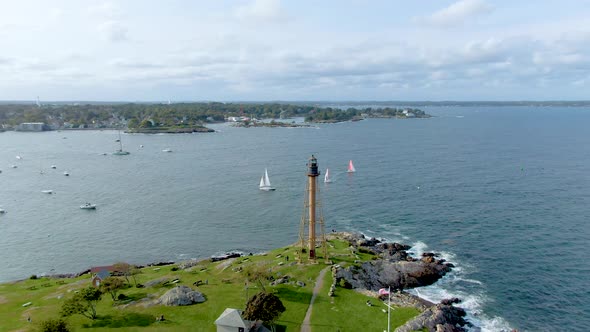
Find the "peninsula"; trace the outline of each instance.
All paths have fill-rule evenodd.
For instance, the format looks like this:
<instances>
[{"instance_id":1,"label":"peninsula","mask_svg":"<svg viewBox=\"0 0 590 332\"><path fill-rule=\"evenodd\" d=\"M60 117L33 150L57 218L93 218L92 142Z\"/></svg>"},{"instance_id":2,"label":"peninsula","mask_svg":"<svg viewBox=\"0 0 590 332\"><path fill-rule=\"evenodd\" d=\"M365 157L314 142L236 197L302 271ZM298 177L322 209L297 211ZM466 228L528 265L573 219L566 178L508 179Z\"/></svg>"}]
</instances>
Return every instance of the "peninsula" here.
<instances>
[{"instance_id":1,"label":"peninsula","mask_svg":"<svg viewBox=\"0 0 590 332\"><path fill-rule=\"evenodd\" d=\"M333 107L323 107L316 105L265 103L227 103L211 102L209 103L184 103L166 104L144 103L92 103L84 104L74 103L24 104L0 104L0 130L42 131L48 130L87 129L119 129L126 128L131 133L166 133L213 132L206 127L207 124L225 122L247 122L246 127L261 126L292 126L283 122L262 124L253 119L285 119L295 117L303 117L307 123L326 123L361 120L365 118L427 118L431 116L416 108L367 107L342 109Z\"/></svg>"},{"instance_id":2,"label":"peninsula","mask_svg":"<svg viewBox=\"0 0 590 332\"><path fill-rule=\"evenodd\" d=\"M380 331L387 329L388 303L391 303L391 329L398 331L463 331L465 311L453 305L458 299L450 299L439 304L430 303L408 294L403 290L432 284L451 270L453 266L430 252L417 259L407 253L409 246L365 238L362 234L346 233L332 233L327 235L328 254L331 265L322 264L325 257L318 257L319 264L312 264L299 254L301 248L296 245L279 248L260 255L243 255L235 254L208 259L137 266L121 263L108 267L96 267L75 275L33 276L26 280L0 284L0 320L7 331L20 330L27 331L51 324L67 324L72 330L87 327L96 330L108 330L113 327L150 331L165 331L188 330L198 325L204 331L214 331L222 316L234 308L243 310L253 295L262 291L276 295L284 307L282 314L264 325L274 324L277 329L282 331L317 330L318 325L332 331ZM383 295L383 289L391 289L391 299Z\"/></svg>"}]
</instances>

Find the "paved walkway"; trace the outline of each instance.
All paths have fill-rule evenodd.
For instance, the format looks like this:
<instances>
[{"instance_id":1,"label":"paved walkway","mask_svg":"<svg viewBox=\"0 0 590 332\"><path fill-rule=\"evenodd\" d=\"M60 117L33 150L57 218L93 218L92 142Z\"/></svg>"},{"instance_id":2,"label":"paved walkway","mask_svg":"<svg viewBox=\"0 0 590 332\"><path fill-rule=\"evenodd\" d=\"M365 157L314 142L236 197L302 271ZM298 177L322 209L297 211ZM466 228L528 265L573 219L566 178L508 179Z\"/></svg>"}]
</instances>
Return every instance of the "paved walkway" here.
<instances>
[{"instance_id":1,"label":"paved walkway","mask_svg":"<svg viewBox=\"0 0 590 332\"><path fill-rule=\"evenodd\" d=\"M326 273L331 267L325 267L320 273L316 281L311 300L303 322L301 326L301 332L311 332L310 320L312 311L313 304L317 295L320 291L323 285L323 280Z\"/></svg>"}]
</instances>

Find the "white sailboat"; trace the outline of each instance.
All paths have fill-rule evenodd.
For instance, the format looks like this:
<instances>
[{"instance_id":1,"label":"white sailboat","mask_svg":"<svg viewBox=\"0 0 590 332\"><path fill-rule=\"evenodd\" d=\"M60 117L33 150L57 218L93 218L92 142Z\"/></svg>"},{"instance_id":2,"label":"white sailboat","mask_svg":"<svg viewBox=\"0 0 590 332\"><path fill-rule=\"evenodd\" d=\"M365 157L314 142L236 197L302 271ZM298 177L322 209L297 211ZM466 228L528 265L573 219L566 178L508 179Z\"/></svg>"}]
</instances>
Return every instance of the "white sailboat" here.
<instances>
[{"instance_id":1,"label":"white sailboat","mask_svg":"<svg viewBox=\"0 0 590 332\"><path fill-rule=\"evenodd\" d=\"M350 160L349 163L347 172L350 173L356 172L356 170L353 164L352 160Z\"/></svg>"},{"instance_id":2,"label":"white sailboat","mask_svg":"<svg viewBox=\"0 0 590 332\"><path fill-rule=\"evenodd\" d=\"M330 179L329 170L327 167L324 178L324 183L330 183L333 181Z\"/></svg>"},{"instance_id":3,"label":"white sailboat","mask_svg":"<svg viewBox=\"0 0 590 332\"><path fill-rule=\"evenodd\" d=\"M121 147L114 152L113 151L113 155L128 155L131 153L127 151L124 151L122 148L121 136L120 131L118 132L119 136L118 141L120 146Z\"/></svg>"},{"instance_id":4,"label":"white sailboat","mask_svg":"<svg viewBox=\"0 0 590 332\"><path fill-rule=\"evenodd\" d=\"M268 175L267 169L265 167L265 173L261 178L260 182L259 189L265 191L273 191L276 189L271 186L270 181Z\"/></svg>"}]
</instances>

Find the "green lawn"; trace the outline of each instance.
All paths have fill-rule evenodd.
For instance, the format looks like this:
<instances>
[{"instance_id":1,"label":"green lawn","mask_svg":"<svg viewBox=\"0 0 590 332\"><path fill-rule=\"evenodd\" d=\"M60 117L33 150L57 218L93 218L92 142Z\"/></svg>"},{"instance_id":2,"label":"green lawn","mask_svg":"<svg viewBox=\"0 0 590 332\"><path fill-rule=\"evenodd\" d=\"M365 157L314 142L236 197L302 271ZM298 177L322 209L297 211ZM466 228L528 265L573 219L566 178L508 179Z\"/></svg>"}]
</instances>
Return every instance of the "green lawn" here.
<instances>
[{"instance_id":1,"label":"green lawn","mask_svg":"<svg viewBox=\"0 0 590 332\"><path fill-rule=\"evenodd\" d=\"M172 279L179 278L179 283L166 286L139 288L131 287L121 291L130 300L114 303L109 295L105 294L97 307L98 319L94 321L80 315L72 316L66 319L76 331L103 331L115 328L120 331L216 331L215 321L226 308L244 309L248 297L253 295L261 289L255 284L247 282L243 270L253 265L261 265L276 278L289 274L291 280L304 282L305 286L301 287L290 283L272 287L265 284L266 290L274 292L287 308L276 324L288 331L299 331L310 301L317 276L321 270L327 267L320 258L318 264L294 264L296 247L284 247L271 251L264 255L241 257L232 261L210 262L206 259L190 269L171 271L175 265L143 268L138 276L138 282L144 284L149 281L164 277ZM71 297L75 291L90 285L90 275L86 275L72 279L49 279L45 278L0 284L0 331L32 331L40 321L50 318L57 318L64 299ZM380 331L386 328L387 315L380 310L386 307L373 298L374 307L364 305L368 297L355 291L338 287L334 298L327 297L332 277L329 270L325 278L323 288L316 298L311 319L312 327L316 331L356 331L363 330ZM159 305L145 306L141 299L155 299L177 285L186 285L203 293L207 299L204 303L181 307L170 307ZM373 260L371 253L352 253L345 241L335 240L329 242L331 261L341 265L354 264L355 260ZM415 308L396 308L392 313L392 329L419 313ZM208 284L197 287L192 285L198 280L208 280ZM156 317L164 315L165 321L156 323ZM21 306L28 302L33 303L26 307ZM127 304L131 301L138 301L134 304ZM27 317L32 319L31 323L27 322ZM287 254L290 259L286 261Z\"/></svg>"}]
</instances>

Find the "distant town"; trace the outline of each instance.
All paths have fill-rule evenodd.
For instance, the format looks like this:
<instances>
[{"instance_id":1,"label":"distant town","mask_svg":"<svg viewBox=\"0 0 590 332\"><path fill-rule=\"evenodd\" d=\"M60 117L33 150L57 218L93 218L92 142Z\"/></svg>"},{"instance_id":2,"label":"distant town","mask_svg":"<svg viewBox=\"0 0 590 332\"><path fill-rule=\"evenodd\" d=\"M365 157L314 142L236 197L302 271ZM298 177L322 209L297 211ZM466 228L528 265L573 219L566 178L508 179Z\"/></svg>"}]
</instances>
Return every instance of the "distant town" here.
<instances>
[{"instance_id":1,"label":"distant town","mask_svg":"<svg viewBox=\"0 0 590 332\"><path fill-rule=\"evenodd\" d=\"M246 127L262 125L261 119L289 119L295 117L303 117L308 123L326 123L348 121L357 121L367 118L426 118L431 116L419 109L413 108L369 107L352 107L345 109L327 106L268 103L253 104L223 103L214 102L206 103L144 104L135 103L119 104L43 104L39 103L34 104L10 103L0 104L0 132L9 130L34 132L51 130L94 129L123 129L133 132L203 132L212 131L204 126L211 123L232 122ZM264 123L264 126L285 126L286 121L274 121L270 123Z\"/></svg>"}]
</instances>

